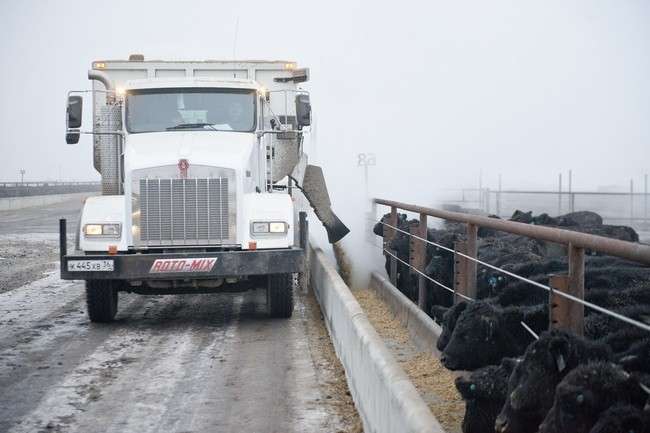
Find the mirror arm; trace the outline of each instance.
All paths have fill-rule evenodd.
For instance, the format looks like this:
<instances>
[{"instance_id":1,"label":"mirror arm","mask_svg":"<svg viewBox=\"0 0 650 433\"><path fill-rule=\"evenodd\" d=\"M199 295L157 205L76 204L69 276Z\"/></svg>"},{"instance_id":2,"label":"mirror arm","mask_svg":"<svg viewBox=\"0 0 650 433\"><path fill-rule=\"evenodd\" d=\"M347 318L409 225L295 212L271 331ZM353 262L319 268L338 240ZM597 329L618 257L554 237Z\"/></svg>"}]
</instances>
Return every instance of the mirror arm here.
<instances>
[{"instance_id":1,"label":"mirror arm","mask_svg":"<svg viewBox=\"0 0 650 433\"><path fill-rule=\"evenodd\" d=\"M82 131L74 129L67 129L66 132L67 133L83 134L88 135L117 135L123 137L125 136L124 132L119 131L117 132L102 132L86 131Z\"/></svg>"},{"instance_id":2,"label":"mirror arm","mask_svg":"<svg viewBox=\"0 0 650 433\"><path fill-rule=\"evenodd\" d=\"M276 134L285 133L288 131L276 130L265 130L263 131L259 131L256 133L258 139L263 137L264 135L269 134Z\"/></svg>"}]
</instances>

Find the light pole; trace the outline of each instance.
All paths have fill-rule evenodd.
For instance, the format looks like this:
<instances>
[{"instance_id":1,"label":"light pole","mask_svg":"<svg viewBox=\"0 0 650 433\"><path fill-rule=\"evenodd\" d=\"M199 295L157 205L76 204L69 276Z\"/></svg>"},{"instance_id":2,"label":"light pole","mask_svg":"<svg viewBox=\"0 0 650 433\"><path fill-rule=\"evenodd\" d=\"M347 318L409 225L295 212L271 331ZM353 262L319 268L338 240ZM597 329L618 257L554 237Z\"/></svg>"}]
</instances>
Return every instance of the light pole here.
<instances>
[{"instance_id":1,"label":"light pole","mask_svg":"<svg viewBox=\"0 0 650 433\"><path fill-rule=\"evenodd\" d=\"M369 185L368 166L376 166L376 157L374 153L358 153L357 156L357 167L364 167L364 187L366 199L370 198L369 197Z\"/></svg>"},{"instance_id":2,"label":"light pole","mask_svg":"<svg viewBox=\"0 0 650 433\"><path fill-rule=\"evenodd\" d=\"M374 153L359 153L357 156L357 167L363 167L364 171L364 191L366 200L370 200L369 185L369 171L368 167L376 165L376 157ZM376 216L376 210L374 202L372 202L370 208L366 213L366 225L365 229L366 241L372 244L375 242L375 236L373 236L372 230Z\"/></svg>"},{"instance_id":3,"label":"light pole","mask_svg":"<svg viewBox=\"0 0 650 433\"><path fill-rule=\"evenodd\" d=\"M24 176L26 171L24 169L20 169L21 180L21 184L24 184Z\"/></svg>"}]
</instances>

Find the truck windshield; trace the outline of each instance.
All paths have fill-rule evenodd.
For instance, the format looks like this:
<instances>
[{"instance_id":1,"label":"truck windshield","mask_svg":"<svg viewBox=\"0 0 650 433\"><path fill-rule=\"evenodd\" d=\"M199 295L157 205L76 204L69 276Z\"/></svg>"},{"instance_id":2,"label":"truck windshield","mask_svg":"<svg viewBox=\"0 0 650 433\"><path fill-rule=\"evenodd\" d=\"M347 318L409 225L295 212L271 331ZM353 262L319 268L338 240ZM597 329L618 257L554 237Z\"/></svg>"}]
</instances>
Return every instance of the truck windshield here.
<instances>
[{"instance_id":1,"label":"truck windshield","mask_svg":"<svg viewBox=\"0 0 650 433\"><path fill-rule=\"evenodd\" d=\"M129 91L126 97L126 123L127 131L131 133L137 133L179 130L212 130L246 132L254 132L256 125L256 91L249 89L187 88L174 88L170 89L146 89Z\"/></svg>"}]
</instances>

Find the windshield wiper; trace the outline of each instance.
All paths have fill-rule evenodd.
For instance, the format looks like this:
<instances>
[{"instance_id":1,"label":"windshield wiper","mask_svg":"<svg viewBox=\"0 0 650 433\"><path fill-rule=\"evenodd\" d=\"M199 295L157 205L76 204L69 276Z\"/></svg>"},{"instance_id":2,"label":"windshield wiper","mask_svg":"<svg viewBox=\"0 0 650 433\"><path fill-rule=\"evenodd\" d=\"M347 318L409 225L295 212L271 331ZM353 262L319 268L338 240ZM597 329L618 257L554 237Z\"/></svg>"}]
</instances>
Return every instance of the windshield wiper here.
<instances>
[{"instance_id":1,"label":"windshield wiper","mask_svg":"<svg viewBox=\"0 0 650 433\"><path fill-rule=\"evenodd\" d=\"M190 129L195 128L202 128L207 127L212 130L217 131L212 124L208 123L184 123L171 127L167 127L166 130Z\"/></svg>"}]
</instances>

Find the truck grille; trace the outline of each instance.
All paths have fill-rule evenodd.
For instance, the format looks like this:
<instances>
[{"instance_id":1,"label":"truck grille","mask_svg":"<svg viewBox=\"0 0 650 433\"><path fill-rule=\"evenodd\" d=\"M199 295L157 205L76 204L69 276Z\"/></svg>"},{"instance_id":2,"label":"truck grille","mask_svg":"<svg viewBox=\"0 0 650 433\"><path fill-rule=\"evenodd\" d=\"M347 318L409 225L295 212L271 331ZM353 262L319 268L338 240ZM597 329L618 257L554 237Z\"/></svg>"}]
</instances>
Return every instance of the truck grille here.
<instances>
[{"instance_id":1,"label":"truck grille","mask_svg":"<svg viewBox=\"0 0 650 433\"><path fill-rule=\"evenodd\" d=\"M150 246L177 245L231 245L235 243L235 219L234 180L231 176L177 179L147 177L134 180L134 223L139 229L139 237L134 232L134 242L138 245Z\"/></svg>"}]
</instances>

